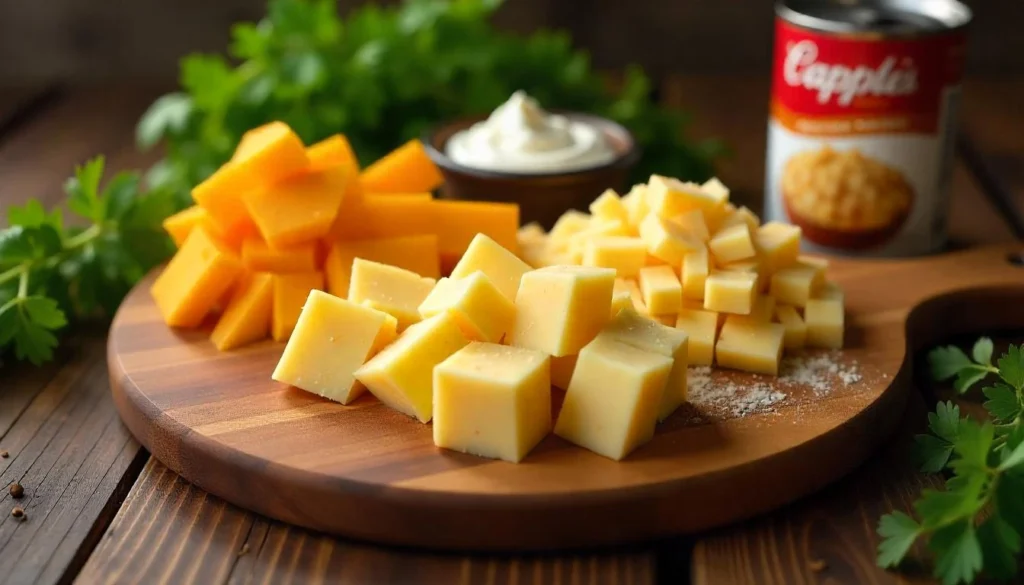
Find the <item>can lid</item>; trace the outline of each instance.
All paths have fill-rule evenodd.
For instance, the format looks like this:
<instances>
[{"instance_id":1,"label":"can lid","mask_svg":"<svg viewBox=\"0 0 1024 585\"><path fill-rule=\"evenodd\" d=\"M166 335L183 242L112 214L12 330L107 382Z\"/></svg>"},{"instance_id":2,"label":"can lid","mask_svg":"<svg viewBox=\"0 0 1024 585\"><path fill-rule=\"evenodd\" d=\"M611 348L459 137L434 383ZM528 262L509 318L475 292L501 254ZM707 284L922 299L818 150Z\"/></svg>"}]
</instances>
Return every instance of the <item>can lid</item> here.
<instances>
[{"instance_id":1,"label":"can lid","mask_svg":"<svg viewBox=\"0 0 1024 585\"><path fill-rule=\"evenodd\" d=\"M784 19L799 26L810 29L834 32L876 32L891 36L917 35L951 30L966 26L972 17L971 9L957 0L780 0L776 3L776 12Z\"/></svg>"}]
</instances>

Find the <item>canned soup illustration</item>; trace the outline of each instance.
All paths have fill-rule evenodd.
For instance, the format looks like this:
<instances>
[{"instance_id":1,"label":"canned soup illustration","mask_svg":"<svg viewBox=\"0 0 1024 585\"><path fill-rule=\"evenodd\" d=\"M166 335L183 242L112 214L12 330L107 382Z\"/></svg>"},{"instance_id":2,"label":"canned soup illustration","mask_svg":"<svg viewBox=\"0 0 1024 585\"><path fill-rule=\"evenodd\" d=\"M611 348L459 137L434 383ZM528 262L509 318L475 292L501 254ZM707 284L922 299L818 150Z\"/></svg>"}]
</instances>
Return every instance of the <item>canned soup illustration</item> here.
<instances>
[{"instance_id":1,"label":"canned soup illustration","mask_svg":"<svg viewBox=\"0 0 1024 585\"><path fill-rule=\"evenodd\" d=\"M915 255L934 251L945 245L948 191L964 54L965 27L971 12L954 0L914 3L878 0L853 3L825 0L788 0L777 5L775 53L768 136L765 215L768 220L788 221L801 227L808 247L817 252L882 256Z\"/></svg>"}]
</instances>

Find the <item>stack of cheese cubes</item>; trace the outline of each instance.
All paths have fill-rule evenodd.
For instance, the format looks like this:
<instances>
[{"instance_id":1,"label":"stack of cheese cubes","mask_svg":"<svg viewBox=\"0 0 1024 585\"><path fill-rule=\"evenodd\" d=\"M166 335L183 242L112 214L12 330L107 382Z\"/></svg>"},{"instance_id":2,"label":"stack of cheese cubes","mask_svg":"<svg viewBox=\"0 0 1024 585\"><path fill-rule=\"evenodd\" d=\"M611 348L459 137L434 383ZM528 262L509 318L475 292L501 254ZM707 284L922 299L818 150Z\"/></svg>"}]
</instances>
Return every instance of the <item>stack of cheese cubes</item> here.
<instances>
[{"instance_id":1,"label":"stack of cheese cubes","mask_svg":"<svg viewBox=\"0 0 1024 585\"><path fill-rule=\"evenodd\" d=\"M547 233L532 223L520 229L519 240L522 256L534 267L569 265L615 268L617 276L615 287L617 302L630 302L638 312L658 322L684 330L689 336L689 364L712 365L777 376L783 350L797 350L805 347L842 348L844 321L842 289L826 279L827 261L799 254L801 234L799 227L777 222L762 223L748 208L731 205L727 188L715 178L701 185L655 175L645 184L636 185L623 198L610 189L591 203L590 214L568 210Z\"/></svg>"},{"instance_id":2,"label":"stack of cheese cubes","mask_svg":"<svg viewBox=\"0 0 1024 585\"><path fill-rule=\"evenodd\" d=\"M307 148L287 124L274 122L245 133L232 159L192 191L195 205L167 219L164 225L180 249L150 290L168 326L195 328L212 316L218 319L211 338L219 350L229 350L271 336L280 342L289 339L310 290L326 290L339 297L348 296L352 271L375 269L352 264L355 258L384 263L420 275L419 288L429 290L444 268L453 266L479 231L514 249L520 214L515 204L437 200L430 193L442 183L442 176L418 140L409 142L362 171L344 136L335 135ZM410 320L399 313L397 328ZM359 298L369 292L358 288L354 293Z\"/></svg>"},{"instance_id":3,"label":"stack of cheese cubes","mask_svg":"<svg viewBox=\"0 0 1024 585\"><path fill-rule=\"evenodd\" d=\"M358 258L353 260L347 299L312 290L272 378L346 404L368 391L383 403L424 423L432 421L434 442L441 447L518 462L554 428L555 434L610 458L619 459L654 436L655 426L686 400L687 334L681 329L665 326L639 314L615 292L616 271L605 267L559 266L534 269L487 235L478 234L448 277L434 281L408 270ZM557 421L552 422L552 382L568 390Z\"/></svg>"}]
</instances>

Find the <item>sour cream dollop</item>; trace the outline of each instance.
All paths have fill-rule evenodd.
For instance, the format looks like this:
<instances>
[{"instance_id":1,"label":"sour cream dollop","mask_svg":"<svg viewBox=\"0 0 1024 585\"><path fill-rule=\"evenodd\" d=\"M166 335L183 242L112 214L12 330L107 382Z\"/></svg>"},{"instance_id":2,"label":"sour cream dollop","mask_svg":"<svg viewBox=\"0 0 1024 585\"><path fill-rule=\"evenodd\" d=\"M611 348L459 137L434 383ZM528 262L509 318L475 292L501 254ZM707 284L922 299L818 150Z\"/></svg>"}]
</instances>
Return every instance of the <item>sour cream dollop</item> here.
<instances>
[{"instance_id":1,"label":"sour cream dollop","mask_svg":"<svg viewBox=\"0 0 1024 585\"><path fill-rule=\"evenodd\" d=\"M608 143L602 131L592 125L547 112L537 102L523 91L517 91L485 120L453 135L447 142L446 153L458 164L482 170L524 173L566 172L603 164L612 160L617 154Z\"/></svg>"}]
</instances>

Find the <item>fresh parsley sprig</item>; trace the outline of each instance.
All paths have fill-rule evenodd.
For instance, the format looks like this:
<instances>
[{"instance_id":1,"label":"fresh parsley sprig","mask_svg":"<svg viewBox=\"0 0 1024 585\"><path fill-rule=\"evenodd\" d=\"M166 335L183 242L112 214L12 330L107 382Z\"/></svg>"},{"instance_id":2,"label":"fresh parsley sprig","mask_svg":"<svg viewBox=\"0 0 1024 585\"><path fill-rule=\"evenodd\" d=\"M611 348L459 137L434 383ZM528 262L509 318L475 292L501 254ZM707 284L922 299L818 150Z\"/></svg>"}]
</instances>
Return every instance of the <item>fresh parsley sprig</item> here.
<instances>
[{"instance_id":1,"label":"fresh parsley sprig","mask_svg":"<svg viewBox=\"0 0 1024 585\"><path fill-rule=\"evenodd\" d=\"M917 540L925 540L929 551L936 556L934 575L945 584L970 583L983 571L995 579L1008 579L1018 573L1024 522L1024 353L1021 346L1013 346L992 365L993 342L983 337L974 346L970 356L954 346L936 348L928 356L932 376L937 380L954 379L954 388L962 394L991 375L997 380L981 389L987 399L984 404L991 421L979 422L961 416L959 407L950 402L940 402L928 418L930 434L916 436L916 452L922 471L933 473L948 470L950 474L943 490L925 490L914 506L916 518L902 512L894 512L881 518L877 532L883 537L878 550L878 564L883 567L897 566Z\"/></svg>"},{"instance_id":2,"label":"fresh parsley sprig","mask_svg":"<svg viewBox=\"0 0 1024 585\"><path fill-rule=\"evenodd\" d=\"M132 285L154 266L165 259L174 250L160 224L173 211L174 199L166 192L140 193L138 173L119 173L101 190L100 185L104 170L104 157L97 157L76 169L75 174L66 184L67 208L86 225L65 225L62 211L58 208L47 212L39 201L31 200L23 206L11 206L7 214L9 227L0 231L0 355L12 351L16 358L38 364L50 360L58 341L57 333L72 319L111 315Z\"/></svg>"}]
</instances>

